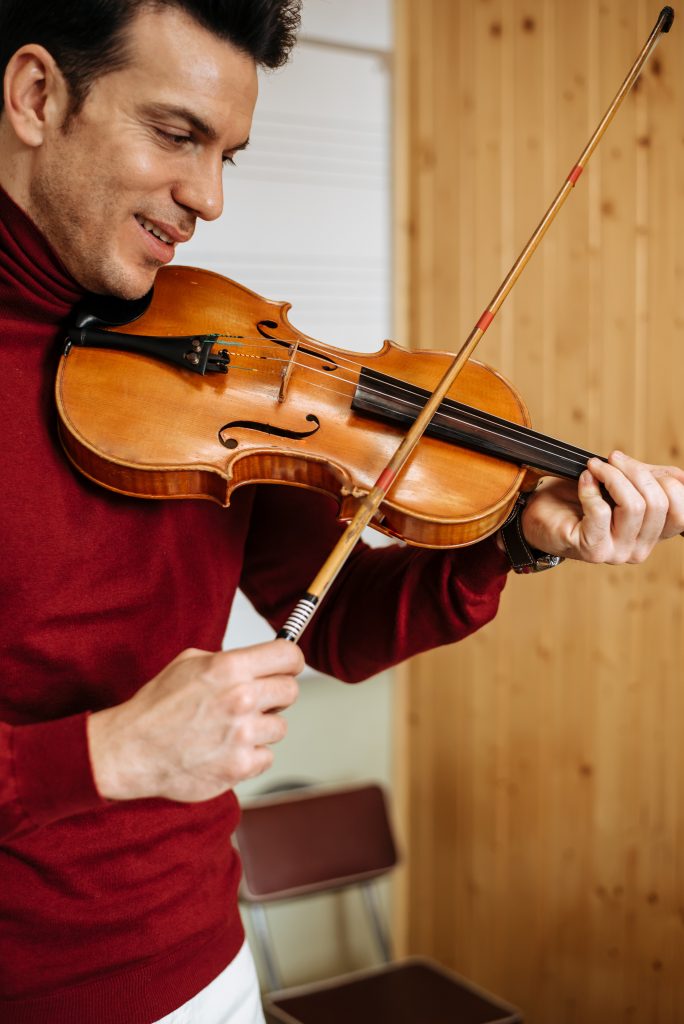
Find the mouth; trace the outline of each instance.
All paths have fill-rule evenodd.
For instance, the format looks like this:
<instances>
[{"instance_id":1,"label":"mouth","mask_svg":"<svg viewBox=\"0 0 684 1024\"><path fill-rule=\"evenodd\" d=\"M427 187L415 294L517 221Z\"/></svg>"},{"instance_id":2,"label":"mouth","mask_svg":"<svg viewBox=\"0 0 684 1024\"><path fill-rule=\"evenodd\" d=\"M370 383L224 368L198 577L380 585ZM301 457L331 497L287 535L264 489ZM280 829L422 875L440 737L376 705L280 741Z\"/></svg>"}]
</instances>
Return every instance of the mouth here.
<instances>
[{"instance_id":1,"label":"mouth","mask_svg":"<svg viewBox=\"0 0 684 1024\"><path fill-rule=\"evenodd\" d=\"M187 241L192 237L193 230L182 231L170 223L152 221L137 212L134 218L141 231L148 254L157 262L163 265L171 261L175 253L176 245Z\"/></svg>"},{"instance_id":2,"label":"mouth","mask_svg":"<svg viewBox=\"0 0 684 1024\"><path fill-rule=\"evenodd\" d=\"M172 246L175 244L175 240L161 230L157 225L138 214L135 214L135 218L139 225L166 245Z\"/></svg>"}]
</instances>

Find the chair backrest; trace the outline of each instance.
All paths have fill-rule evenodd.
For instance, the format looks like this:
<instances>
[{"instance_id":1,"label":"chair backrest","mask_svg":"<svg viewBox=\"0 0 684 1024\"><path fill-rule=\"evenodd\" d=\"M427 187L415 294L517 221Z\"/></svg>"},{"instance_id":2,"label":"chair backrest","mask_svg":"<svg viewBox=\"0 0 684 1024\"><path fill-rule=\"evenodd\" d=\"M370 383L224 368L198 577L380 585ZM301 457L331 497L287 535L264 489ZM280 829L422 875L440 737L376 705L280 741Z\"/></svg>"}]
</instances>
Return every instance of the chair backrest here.
<instances>
[{"instance_id":1,"label":"chair backrest","mask_svg":"<svg viewBox=\"0 0 684 1024\"><path fill-rule=\"evenodd\" d=\"M263 903L300 895L341 888L383 875L396 865L397 855L383 791L377 784L330 790L299 789L276 797L261 798L245 807L236 835L243 865L242 898L248 902Z\"/></svg>"}]
</instances>

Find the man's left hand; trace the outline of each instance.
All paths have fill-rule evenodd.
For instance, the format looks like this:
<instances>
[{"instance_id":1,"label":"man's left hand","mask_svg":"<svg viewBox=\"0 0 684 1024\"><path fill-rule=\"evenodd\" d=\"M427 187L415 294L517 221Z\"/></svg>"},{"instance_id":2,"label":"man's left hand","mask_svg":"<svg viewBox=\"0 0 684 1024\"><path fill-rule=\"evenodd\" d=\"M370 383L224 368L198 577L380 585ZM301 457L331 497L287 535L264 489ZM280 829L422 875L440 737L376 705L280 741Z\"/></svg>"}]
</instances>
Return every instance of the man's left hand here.
<instances>
[{"instance_id":1,"label":"man's left hand","mask_svg":"<svg viewBox=\"0 0 684 1024\"><path fill-rule=\"evenodd\" d=\"M529 546L549 553L593 563L640 563L646 559L658 541L675 536L684 530L684 470L677 467L648 465L637 461L616 450L606 462L593 457L577 483L558 479L544 481L530 498L522 516L523 532ZM604 498L609 494L612 504Z\"/></svg>"}]
</instances>

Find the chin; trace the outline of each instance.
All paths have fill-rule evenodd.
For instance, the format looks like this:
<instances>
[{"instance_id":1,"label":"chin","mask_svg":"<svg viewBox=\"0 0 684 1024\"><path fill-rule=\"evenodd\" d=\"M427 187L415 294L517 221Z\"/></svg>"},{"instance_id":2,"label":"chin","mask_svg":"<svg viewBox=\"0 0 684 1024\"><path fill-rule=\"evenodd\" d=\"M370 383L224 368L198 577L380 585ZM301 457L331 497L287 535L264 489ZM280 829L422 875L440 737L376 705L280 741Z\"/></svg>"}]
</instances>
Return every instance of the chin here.
<instances>
[{"instance_id":1,"label":"chin","mask_svg":"<svg viewBox=\"0 0 684 1024\"><path fill-rule=\"evenodd\" d=\"M139 268L134 271L121 268L117 271L107 275L94 286L90 286L89 290L95 294L109 296L126 300L133 300L141 298L148 293L153 286L159 267L141 272Z\"/></svg>"},{"instance_id":2,"label":"chin","mask_svg":"<svg viewBox=\"0 0 684 1024\"><path fill-rule=\"evenodd\" d=\"M144 284L132 285L119 288L112 288L107 292L103 293L114 297L126 300L136 300L145 296L153 287L156 275Z\"/></svg>"}]
</instances>

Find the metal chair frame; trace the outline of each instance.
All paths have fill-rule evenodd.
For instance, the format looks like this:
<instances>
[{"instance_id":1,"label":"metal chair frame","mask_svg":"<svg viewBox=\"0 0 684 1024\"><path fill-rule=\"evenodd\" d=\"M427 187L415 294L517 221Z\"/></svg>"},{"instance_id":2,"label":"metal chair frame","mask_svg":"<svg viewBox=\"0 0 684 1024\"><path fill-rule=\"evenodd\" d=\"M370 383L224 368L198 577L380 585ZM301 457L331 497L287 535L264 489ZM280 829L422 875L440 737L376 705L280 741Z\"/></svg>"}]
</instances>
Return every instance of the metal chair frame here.
<instances>
[{"instance_id":1,"label":"metal chair frame","mask_svg":"<svg viewBox=\"0 0 684 1024\"><path fill-rule=\"evenodd\" d=\"M298 1024L300 1018L289 1012L293 1002L307 1015L313 1010L309 1000L352 998L358 1023L370 1019L356 1012L360 993L367 1010L379 999L384 1008L386 985L391 983L395 999L398 984L411 1006L424 997L438 1009L435 1019L443 1020L442 1011L458 1002L458 1017L448 1016L448 1020L486 1024L523 1024L518 1010L430 960L418 958L394 962L389 933L374 882L396 867L397 857L384 794L378 785L357 785L338 790L301 789L258 800L244 807L237 837L244 869L241 897L250 912L258 955L264 968L268 989L264 1002L268 1021ZM382 958L382 965L316 983L285 989L276 957L265 904L322 892L331 894L353 887L361 889L370 928ZM314 1018L327 1021L329 1014L339 1017L340 1005L333 1011L328 1000L325 1015Z\"/></svg>"}]
</instances>

